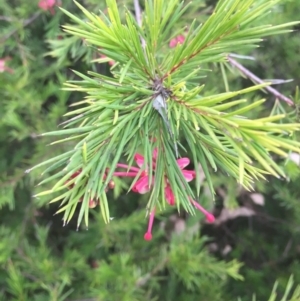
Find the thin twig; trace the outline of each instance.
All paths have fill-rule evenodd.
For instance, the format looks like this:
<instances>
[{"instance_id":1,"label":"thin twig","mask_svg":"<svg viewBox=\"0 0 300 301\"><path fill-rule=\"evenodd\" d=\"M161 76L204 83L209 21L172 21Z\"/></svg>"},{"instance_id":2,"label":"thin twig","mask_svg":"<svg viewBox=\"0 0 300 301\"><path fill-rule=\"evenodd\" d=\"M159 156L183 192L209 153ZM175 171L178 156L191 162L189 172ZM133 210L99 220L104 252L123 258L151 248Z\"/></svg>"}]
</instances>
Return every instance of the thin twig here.
<instances>
[{"instance_id":1,"label":"thin twig","mask_svg":"<svg viewBox=\"0 0 300 301\"><path fill-rule=\"evenodd\" d=\"M139 26L141 27L142 24L141 19L141 10L139 4L139 0L134 0L134 6L135 10L136 20Z\"/></svg>"},{"instance_id":2,"label":"thin twig","mask_svg":"<svg viewBox=\"0 0 300 301\"><path fill-rule=\"evenodd\" d=\"M141 9L139 4L139 0L134 0L134 5L136 20L140 28L142 26ZM146 44L144 39L143 38L142 36L141 39L142 46L145 52L145 50Z\"/></svg>"},{"instance_id":3,"label":"thin twig","mask_svg":"<svg viewBox=\"0 0 300 301\"><path fill-rule=\"evenodd\" d=\"M24 27L30 24L34 21L40 16L41 12L36 12L38 13L32 14L34 15L24 21L22 24L22 27ZM20 28L16 28L2 38L0 41L1 43L5 42L8 38L15 34Z\"/></svg>"},{"instance_id":4,"label":"thin twig","mask_svg":"<svg viewBox=\"0 0 300 301\"><path fill-rule=\"evenodd\" d=\"M9 17L4 16L0 16L0 20L7 21L7 22L11 22L13 19Z\"/></svg>"},{"instance_id":5,"label":"thin twig","mask_svg":"<svg viewBox=\"0 0 300 301\"><path fill-rule=\"evenodd\" d=\"M235 67L242 73L250 79L259 84L262 84L266 82L264 81L258 77L249 70L239 63L229 55L228 54L227 58L231 65ZM281 100L286 102L288 105L293 106L294 106L294 102L289 98L285 96L275 89L269 86L266 86L265 89L271 93L276 97Z\"/></svg>"}]
</instances>

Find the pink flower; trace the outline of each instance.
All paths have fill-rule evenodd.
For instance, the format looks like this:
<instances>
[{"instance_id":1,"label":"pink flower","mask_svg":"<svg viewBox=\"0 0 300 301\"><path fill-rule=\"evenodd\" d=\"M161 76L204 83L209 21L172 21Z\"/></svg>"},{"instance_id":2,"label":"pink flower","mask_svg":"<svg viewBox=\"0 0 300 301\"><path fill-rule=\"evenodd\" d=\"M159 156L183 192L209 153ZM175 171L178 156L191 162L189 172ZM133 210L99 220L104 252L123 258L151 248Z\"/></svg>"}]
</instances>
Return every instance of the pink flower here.
<instances>
[{"instance_id":1,"label":"pink flower","mask_svg":"<svg viewBox=\"0 0 300 301\"><path fill-rule=\"evenodd\" d=\"M155 171L157 163L157 159L158 155L157 149L154 149L152 159L152 167L154 175L149 175L149 167L144 165L146 159L140 154L135 154L134 158L136 163L138 167L129 166L125 164L121 163L117 163L117 168L127 169L124 171L115 171L112 176L123 177L131 177L135 178L139 176L138 180L133 184L132 189L133 191L138 193L143 194L150 191L151 187L149 184L150 177L152 177L152 183L154 183L155 179ZM189 165L190 161L188 158L181 158L176 161L186 181L189 182L195 178L196 174L194 170L186 170L185 167ZM175 197L167 177L164 177L165 186L164 188L166 201L171 205L175 205ZM148 227L146 232L143 238L148 241L152 239L152 231L155 215L155 208L149 213ZM198 203L191 198L188 199L194 207L205 215L207 222L213 223L215 219L213 215L207 211ZM81 173L81 169L77 170L65 184L68 189L72 189L76 184L73 179L75 178ZM89 199L89 208L93 208L97 206L101 200L97 199ZM106 192L109 189L114 189L115 185L114 181L110 180L105 190ZM106 170L103 179L106 179L108 170ZM78 201L82 203L82 198ZM72 183L69 182L73 180Z\"/></svg>"},{"instance_id":2,"label":"pink flower","mask_svg":"<svg viewBox=\"0 0 300 301\"><path fill-rule=\"evenodd\" d=\"M178 36L172 39L171 40L169 44L170 49L171 48L175 48L177 45L178 44L183 44L185 40L185 37L182 35L178 35Z\"/></svg>"},{"instance_id":3,"label":"pink flower","mask_svg":"<svg viewBox=\"0 0 300 301\"><path fill-rule=\"evenodd\" d=\"M147 169L147 167L146 166L146 170L142 171L142 172L141 176L139 180L137 180L132 189L135 192L137 192L141 194L148 193L151 188L149 185L149 177ZM141 155L137 153L138 154L135 154L134 158L137 164L140 168L142 168L144 163L144 157ZM155 172L157 155L157 150L155 149L153 152L153 169ZM154 181L154 176L152 179L152 184Z\"/></svg>"},{"instance_id":4,"label":"pink flower","mask_svg":"<svg viewBox=\"0 0 300 301\"><path fill-rule=\"evenodd\" d=\"M171 185L167 185L165 188L165 195L166 199L170 206L171 204L171 206L175 205L175 197L170 186Z\"/></svg>"},{"instance_id":5,"label":"pink flower","mask_svg":"<svg viewBox=\"0 0 300 301\"><path fill-rule=\"evenodd\" d=\"M128 170L124 172L117 171L113 173L114 176L135 177L140 174L139 178L134 184L132 188L133 191L142 194L149 192L151 188L149 185L149 178L148 167L144 165L145 160L143 156L137 153L134 157L135 161L139 168L135 167L130 167L125 164L117 164L117 167L121 168L125 168ZM177 160L178 167L179 166L186 181L189 182L194 179L196 174L194 170L189 170L183 169L190 164L190 160L187 158L181 158ZM175 205L175 197L168 180L165 176L165 197L167 202L171 205ZM155 216L155 207L149 215L148 227L147 231L144 236L145 240L152 240L152 229ZM200 211L205 215L207 222L213 223L215 219L213 215L207 211L199 204L195 201L190 198L190 202ZM154 149L153 153L152 162L153 171L155 172L157 161L157 155L158 157L157 149ZM154 183L155 175L151 175L152 177L152 183ZM144 170L140 171L142 167Z\"/></svg>"},{"instance_id":6,"label":"pink flower","mask_svg":"<svg viewBox=\"0 0 300 301\"><path fill-rule=\"evenodd\" d=\"M135 183L132 190L141 194L143 194L147 192L152 188L150 187L149 186L149 177L147 168L143 171L141 176L139 180ZM177 160L177 163L181 170L187 182L188 182L192 181L195 177L195 172L191 170L187 170L183 169L191 162L188 158L181 158ZM144 158L141 154L136 154L134 158L137 164L141 169L144 163ZM166 185L165 190L167 202L170 199L171 189L169 186L168 180L166 178ZM156 148L153 152L153 170L155 171L156 168L157 150ZM152 181L153 183L154 181L154 177Z\"/></svg>"},{"instance_id":7,"label":"pink flower","mask_svg":"<svg viewBox=\"0 0 300 301\"><path fill-rule=\"evenodd\" d=\"M185 179L188 182L192 181L195 177L195 171L191 170L186 170L184 169L188 164L189 166L190 160L187 158L181 158L177 160L177 163L180 168ZM171 205L175 205L175 198L171 188L167 180L167 184L165 188L165 195L167 202Z\"/></svg>"},{"instance_id":8,"label":"pink flower","mask_svg":"<svg viewBox=\"0 0 300 301\"><path fill-rule=\"evenodd\" d=\"M112 176L123 177L131 177L135 178L139 176L138 180L133 184L132 189L135 192L142 194L149 192L153 184L149 185L150 176L152 177L152 183L154 183L155 179L155 171L157 163L158 152L157 149L154 149L152 157L152 167L154 175L149 175L149 167L144 165L146 159L140 154L135 154L134 158L136 163L138 167L129 166L125 164L121 163L117 163L117 169L121 168L127 171L115 171ZM189 182L195 178L196 174L194 170L188 170L184 168L189 165L190 161L188 158L181 158L176 161L186 181ZM165 176L164 180L165 184L164 188L166 201L171 205L175 205L175 197L167 177ZM148 241L152 239L152 231L155 215L155 208L149 213L148 227L146 232L143 238ZM207 211L198 203L191 198L188 199L194 207L205 215L207 222L213 223L215 219L213 215ZM66 188L71 189L78 184L73 179L77 177L81 172L81 168L74 173L70 177L70 179L65 182ZM89 208L93 208L97 206L101 200L99 199L90 199L88 204ZM106 186L105 191L108 191L108 189L114 189L115 185L114 181L110 180L107 187ZM108 170L106 170L103 179L106 179ZM83 198L79 198L79 202L82 202Z\"/></svg>"},{"instance_id":9,"label":"pink flower","mask_svg":"<svg viewBox=\"0 0 300 301\"><path fill-rule=\"evenodd\" d=\"M14 71L14 70L6 66L6 61L10 60L11 58L9 57L4 58L0 59L0 73L6 72L13 73Z\"/></svg>"},{"instance_id":10,"label":"pink flower","mask_svg":"<svg viewBox=\"0 0 300 301\"><path fill-rule=\"evenodd\" d=\"M54 14L55 13L53 8L55 5L56 4L56 0L40 0L38 4L39 8L41 8L43 10L51 12L51 14Z\"/></svg>"}]
</instances>

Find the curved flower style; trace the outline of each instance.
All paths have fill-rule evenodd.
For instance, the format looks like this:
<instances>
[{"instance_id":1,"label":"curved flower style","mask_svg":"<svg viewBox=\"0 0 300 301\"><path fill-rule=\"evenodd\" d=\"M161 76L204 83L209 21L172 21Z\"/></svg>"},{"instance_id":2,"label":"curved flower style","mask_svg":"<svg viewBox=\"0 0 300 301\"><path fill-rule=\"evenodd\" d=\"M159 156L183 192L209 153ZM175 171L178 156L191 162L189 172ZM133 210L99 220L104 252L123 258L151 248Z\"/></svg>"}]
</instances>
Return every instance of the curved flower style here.
<instances>
[{"instance_id":1,"label":"curved flower style","mask_svg":"<svg viewBox=\"0 0 300 301\"><path fill-rule=\"evenodd\" d=\"M209 212L203 208L200 204L195 201L191 199L190 198L191 203L200 211L204 214L208 223L212 223L216 220L215 219L214 215ZM155 207L152 212L149 215L148 226L147 231L144 236L144 239L148 241L150 241L152 238L152 229L155 216Z\"/></svg>"},{"instance_id":2,"label":"curved flower style","mask_svg":"<svg viewBox=\"0 0 300 301\"><path fill-rule=\"evenodd\" d=\"M147 231L144 236L144 239L148 241L152 239L152 229L155 216L155 209L153 209L149 216L148 228Z\"/></svg>"}]
</instances>

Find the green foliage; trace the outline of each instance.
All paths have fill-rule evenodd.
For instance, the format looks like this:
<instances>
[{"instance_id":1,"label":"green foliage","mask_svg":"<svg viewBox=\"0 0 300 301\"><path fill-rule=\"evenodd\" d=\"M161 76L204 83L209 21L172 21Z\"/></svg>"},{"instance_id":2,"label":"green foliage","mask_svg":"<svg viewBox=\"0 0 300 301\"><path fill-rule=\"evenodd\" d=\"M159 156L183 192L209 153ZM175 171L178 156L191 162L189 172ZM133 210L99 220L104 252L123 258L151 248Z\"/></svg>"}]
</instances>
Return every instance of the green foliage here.
<instances>
[{"instance_id":1,"label":"green foliage","mask_svg":"<svg viewBox=\"0 0 300 301\"><path fill-rule=\"evenodd\" d=\"M283 171L270 155L271 152L284 157L289 156L285 150L299 152L300 143L292 140L289 136L299 129L299 124L276 122L285 119L286 114L276 114L272 116L254 119L245 118L248 112L262 105L265 100L259 100L244 106L245 99L232 100L240 95L254 91L265 86L265 84L231 92L212 95L203 94L203 87L194 80L204 72L200 68L204 63L215 62L225 59L226 53L236 50L237 45L244 49L253 48L262 37L287 32L286 28L299 23L293 22L282 25L272 26L266 25L248 26L253 22L264 17L267 13L279 1L222 1L204 24L197 25L195 20L191 25L183 44L165 52L166 40L172 38L172 27L183 15L187 7L174 0L169 2L159 1L146 1L144 19L141 28L129 10L125 14L125 22L121 20L116 1L107 1L108 16L101 12L101 17L91 13L77 3L89 22L85 21L62 9L78 26L64 26L66 32L79 37L115 62L116 66L111 70L113 78L93 72L87 72L90 76L74 71L81 81L71 81L68 85L68 90L88 93L84 100L76 103L81 107L66 114L68 116L75 116L67 121L64 130L45 133L42 136L65 135L69 137L56 142L74 140L78 141L73 150L37 165L37 167L57 161L46 172L57 172L40 183L41 185L53 180L57 181L51 190L37 194L39 196L64 190L74 184L67 192L60 193L52 202L63 200L62 207L58 212L64 212L64 222L69 223L81 198L82 203L78 219L78 225L83 219L88 226L89 200L99 200L104 220L108 223L110 219L109 209L105 190L122 156L126 156L130 166L133 161L136 150L140 148L145 158L144 167L150 166L149 174L152 174L153 159L151 155L156 148L158 153L157 164L153 179L149 177L149 185L152 189L147 206L150 211L155 207L165 208L164 192L165 188L164 179L167 178L176 200L190 213L194 212L190 197L194 197L194 193L184 180L180 169L175 161L179 144L181 153L186 152L190 153L196 166L200 165L203 169L212 195L214 194L213 184L209 169L224 171L248 189L253 189L254 180L265 179L265 175L285 176ZM166 126L162 125L160 116L156 111L155 102L163 101L170 125L163 119ZM200 193L200 174L196 171L197 197ZM74 179L70 179L79 169L82 173ZM252 162L258 162L261 166L256 166Z\"/></svg>"},{"instance_id":2,"label":"green foliage","mask_svg":"<svg viewBox=\"0 0 300 301\"><path fill-rule=\"evenodd\" d=\"M300 286L297 286L294 291L292 295L291 296L291 292L293 288L294 283L293 276L291 276L287 284L286 289L283 296L280 300L283 301L299 301L300 299ZM272 301L279 300L278 298L277 300L277 291L278 283L277 281L274 285L272 292L268 301ZM252 299L252 301L257 301L255 294ZM242 299L238 298L238 301L242 301Z\"/></svg>"},{"instance_id":3,"label":"green foliage","mask_svg":"<svg viewBox=\"0 0 300 301\"><path fill-rule=\"evenodd\" d=\"M257 60L238 60L262 79L278 78L283 79L295 78L294 82L274 87L286 96L294 95L295 102L300 101L294 88L300 84L298 73L299 26L296 22L280 25L300 18L298 1L222 1L215 7L215 1L195 1L189 4L172 1L147 1L142 8L142 26L135 19L133 1L109 1L110 10L107 14L105 1L86 0L82 2L86 15L70 0L61 1L63 12L57 6L54 13L40 10L32 1L0 1L0 58L7 58L4 64L14 72L0 72L0 219L0 300L57 301L94 300L168 300L172 301L227 300L299 301L299 192L300 170L297 162L299 146L297 107L289 107L265 92L266 84L254 86L226 61L229 51L252 56ZM125 192L134 184L114 176L115 189L104 194L106 183L99 174L108 166L113 173L115 162L125 162L133 166L133 155L140 151L145 157L145 165L151 166L152 150L157 147L165 150L155 175L157 180L167 174L177 199L190 214L165 205L163 181L159 181L148 196ZM182 174L176 163L176 146L180 155L190 157L197 175L196 184L182 189ZM167 101L167 120L154 109L155 76L163 79L163 88L171 92ZM108 221L107 207L91 209L77 203L79 194L102 193L101 200L107 199L111 222L107 226L104 220ZM142 241L145 225L145 204L150 201L148 208L157 205L155 230L152 242ZM193 194L204 207L215 211L216 223L207 225L186 199ZM69 225L62 228L61 214L54 214L72 202L73 209L67 217ZM82 168L83 173L73 189L66 189L70 174ZM170 49L169 42L180 34L185 35L185 42ZM264 199L263 206L253 201L254 195L244 187L254 189L256 194ZM77 221L82 217L89 220L89 228L82 226L76 231ZM24 173L42 162L50 163L41 175L40 168ZM53 200L62 201L61 194L67 196L66 201L59 209ZM45 191L50 193L39 198L32 195ZM109 136L108 145L96 146ZM61 135L61 144L53 140L55 135ZM87 185L97 191L88 193ZM117 63L110 69L111 59ZM96 190L92 178L98 180ZM251 215L242 215L246 208ZM156 142L148 139L159 136ZM212 191L217 202L212 202ZM59 28L65 24L65 33Z\"/></svg>"},{"instance_id":4,"label":"green foliage","mask_svg":"<svg viewBox=\"0 0 300 301\"><path fill-rule=\"evenodd\" d=\"M240 264L234 261L226 263L212 258L204 248L205 239L196 238L192 236L188 239L183 234L174 236L171 240L171 249L161 241L159 258L151 258L155 253L144 246L142 250L135 248L141 239L137 236L127 239L134 227L127 223L124 230L122 220L114 222L115 229L105 229L102 218L98 216L93 227L89 229L88 237L83 233L75 233L66 244L64 251L52 247L49 243L49 227L36 226L32 228L34 236L29 239L18 239L15 233L3 227L1 229L1 248L6 252L2 254L1 263L6 267L6 287L3 293L8 293L18 300L32 300L32 295L38 300L63 300L71 293L73 298L82 298L86 296L92 296L102 300L153 300L153 296L164 295L164 288L159 285L162 279L167 280L167 275L177 281L182 291L198 291L200 287L209 283L217 284L220 279L224 280L229 276L240 278L238 271ZM193 248L187 248L187 242L191 242ZM112 245L115 249L114 254L109 251ZM90 266L86 263L85 258L90 258ZM106 231L113 233L115 235L106 235ZM34 281L29 285L26 279ZM202 279L199 283L196 279ZM74 285L80 281L80 285Z\"/></svg>"}]
</instances>

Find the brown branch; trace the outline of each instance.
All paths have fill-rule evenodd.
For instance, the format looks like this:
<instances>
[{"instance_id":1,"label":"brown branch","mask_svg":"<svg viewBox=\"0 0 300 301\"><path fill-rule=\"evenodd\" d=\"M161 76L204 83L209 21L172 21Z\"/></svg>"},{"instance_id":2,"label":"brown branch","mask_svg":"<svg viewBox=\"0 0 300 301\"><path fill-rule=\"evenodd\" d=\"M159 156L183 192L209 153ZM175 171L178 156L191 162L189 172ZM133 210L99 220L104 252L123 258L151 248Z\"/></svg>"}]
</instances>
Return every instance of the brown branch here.
<instances>
[{"instance_id":1,"label":"brown branch","mask_svg":"<svg viewBox=\"0 0 300 301\"><path fill-rule=\"evenodd\" d=\"M139 4L139 0L134 0L134 6L136 19L139 26L140 27L142 26L141 9ZM142 46L145 52L145 48L146 44L145 41L141 36L141 40Z\"/></svg>"},{"instance_id":2,"label":"brown branch","mask_svg":"<svg viewBox=\"0 0 300 301\"><path fill-rule=\"evenodd\" d=\"M252 80L256 83L261 84L265 83L265 81L264 81L258 77L249 70L239 63L229 55L228 54L227 58L230 64L235 67L243 74L247 77ZM294 106L294 102L289 98L285 96L275 89L269 86L267 86L263 89L265 89L271 93L277 98L281 100L286 102L288 105L293 106Z\"/></svg>"},{"instance_id":3,"label":"brown branch","mask_svg":"<svg viewBox=\"0 0 300 301\"><path fill-rule=\"evenodd\" d=\"M140 28L142 27L142 22L141 9L139 4L139 0L134 0L134 6L135 14L135 18ZM143 37L141 36L140 35L140 39L143 50L145 57L145 58L148 64L148 61L146 53L146 43ZM153 80L152 76L149 74L145 68L143 68L143 69L147 75L148 75L151 80Z\"/></svg>"}]
</instances>

